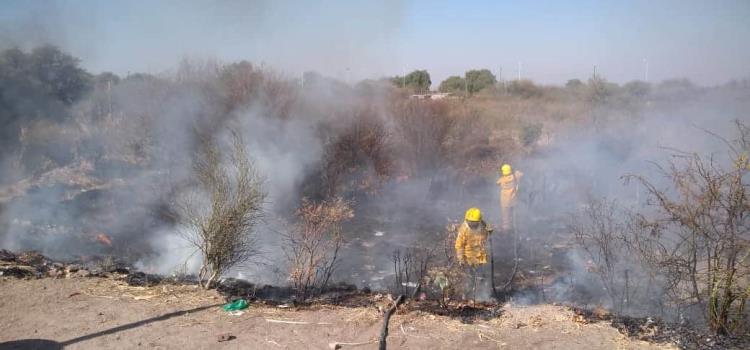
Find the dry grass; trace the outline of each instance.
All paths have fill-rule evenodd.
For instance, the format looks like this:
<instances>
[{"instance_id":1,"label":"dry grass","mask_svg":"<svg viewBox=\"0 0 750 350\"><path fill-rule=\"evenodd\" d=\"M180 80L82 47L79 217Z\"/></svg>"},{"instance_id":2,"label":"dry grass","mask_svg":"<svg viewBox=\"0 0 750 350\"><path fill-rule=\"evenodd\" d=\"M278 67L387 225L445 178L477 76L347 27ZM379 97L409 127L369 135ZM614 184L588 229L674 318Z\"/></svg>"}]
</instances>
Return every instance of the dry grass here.
<instances>
[{"instance_id":1,"label":"dry grass","mask_svg":"<svg viewBox=\"0 0 750 350\"><path fill-rule=\"evenodd\" d=\"M197 285L159 284L159 285L147 287L143 286L130 286L123 280L101 279L87 279L81 291L82 294L97 297L111 299L122 299L145 300L150 302L165 303L171 303L183 305L196 306L202 305L209 301L219 301L224 299L217 292L203 290Z\"/></svg>"}]
</instances>

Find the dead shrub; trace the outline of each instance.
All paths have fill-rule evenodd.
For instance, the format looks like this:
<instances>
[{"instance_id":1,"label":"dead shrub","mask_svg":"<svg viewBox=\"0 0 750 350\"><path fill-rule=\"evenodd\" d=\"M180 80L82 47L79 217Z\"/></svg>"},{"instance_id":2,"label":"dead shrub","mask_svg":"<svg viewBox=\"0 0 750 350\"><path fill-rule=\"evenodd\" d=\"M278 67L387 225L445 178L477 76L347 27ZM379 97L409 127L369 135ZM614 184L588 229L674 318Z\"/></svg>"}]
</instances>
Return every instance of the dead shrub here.
<instances>
[{"instance_id":1,"label":"dead shrub","mask_svg":"<svg viewBox=\"0 0 750 350\"><path fill-rule=\"evenodd\" d=\"M233 134L232 151L227 157L212 136L201 136L193 162L193 170L197 180L196 189L181 198L178 204L179 220L186 229L183 233L184 238L198 249L202 257L202 262L198 277L200 285L204 288L212 288L216 279L233 267L247 262L259 253L253 231L258 223L262 213L262 207L266 194L263 189L263 179L257 172L255 166L246 153L244 143L238 134Z\"/></svg>"},{"instance_id":2,"label":"dead shrub","mask_svg":"<svg viewBox=\"0 0 750 350\"><path fill-rule=\"evenodd\" d=\"M259 101L266 114L278 118L285 119L289 118L294 107L297 102L299 93L298 85L293 81L283 78L280 74L267 70L263 72L263 78L259 97Z\"/></svg>"},{"instance_id":3,"label":"dead shrub","mask_svg":"<svg viewBox=\"0 0 750 350\"><path fill-rule=\"evenodd\" d=\"M449 301L455 299L459 299L464 293L465 282L468 277L464 268L456 262L455 251L455 242L460 224L459 222L450 222L446 227L447 233L444 240L438 245L434 258L440 260L444 265L428 267L427 276L427 281L432 284L432 287L437 289L440 295L439 301L442 307L447 307ZM441 253L445 255L442 257L437 257ZM438 263L433 264L438 265Z\"/></svg>"},{"instance_id":4,"label":"dead shrub","mask_svg":"<svg viewBox=\"0 0 750 350\"><path fill-rule=\"evenodd\" d=\"M535 84L529 80L514 80L508 84L507 89L508 94L521 97L521 98L528 99L536 97L541 97L544 93L543 89Z\"/></svg>"},{"instance_id":5,"label":"dead shrub","mask_svg":"<svg viewBox=\"0 0 750 350\"><path fill-rule=\"evenodd\" d=\"M586 257L593 265L590 271L597 275L613 307L620 314L629 299L630 289L628 273L626 237L624 232L625 228L622 220L618 216L617 206L614 201L591 199L581 211L570 218L567 226L572 233L577 243L582 249Z\"/></svg>"},{"instance_id":6,"label":"dead shrub","mask_svg":"<svg viewBox=\"0 0 750 350\"><path fill-rule=\"evenodd\" d=\"M228 109L231 110L239 106L246 105L251 99L256 97L262 83L263 77L261 72L255 69L251 63L246 61L236 62L222 67L220 75L221 82L226 92Z\"/></svg>"},{"instance_id":7,"label":"dead shrub","mask_svg":"<svg viewBox=\"0 0 750 350\"><path fill-rule=\"evenodd\" d=\"M298 300L303 301L324 291L336 267L339 252L344 242L341 226L343 222L353 217L351 203L340 198L337 198L317 203L304 199L297 212L297 222L290 226L288 231L284 233L284 249L289 265L289 278L296 292Z\"/></svg>"},{"instance_id":8,"label":"dead shrub","mask_svg":"<svg viewBox=\"0 0 750 350\"><path fill-rule=\"evenodd\" d=\"M676 160L658 169L671 184L671 189L664 190L643 176L631 175L626 178L637 181L645 187L654 204L655 214L634 213L632 226L634 246L648 265L659 271L666 279L667 292L678 305L685 307L696 306L700 308L710 329L717 334L731 334L745 331L747 315L746 304L750 294L750 182L750 160L750 128L742 123L737 121L738 138L732 142L722 139L727 146L729 157L727 162L719 162L713 156L705 157L698 154L679 152L675 155Z\"/></svg>"},{"instance_id":9,"label":"dead shrub","mask_svg":"<svg viewBox=\"0 0 750 350\"><path fill-rule=\"evenodd\" d=\"M446 146L449 151L450 163L459 170L464 180L474 175L497 171L497 164L503 153L508 150L507 144L502 147L491 144L493 130L483 117L481 109L471 108L454 111L453 116L454 124L446 142Z\"/></svg>"},{"instance_id":10,"label":"dead shrub","mask_svg":"<svg viewBox=\"0 0 750 350\"><path fill-rule=\"evenodd\" d=\"M385 124L380 118L373 106L365 106L352 111L353 119L351 124L335 136L333 140L328 144L323 158L321 180L325 198L334 197L342 193L352 191L360 191L370 194L374 194L382 183L390 177L393 166L393 159L390 133Z\"/></svg>"},{"instance_id":11,"label":"dead shrub","mask_svg":"<svg viewBox=\"0 0 750 350\"><path fill-rule=\"evenodd\" d=\"M394 266L394 278L393 295L404 295L414 299L421 292L426 280L429 271L435 257L434 250L415 247L404 249L404 252L398 249L394 251L392 258Z\"/></svg>"},{"instance_id":12,"label":"dead shrub","mask_svg":"<svg viewBox=\"0 0 750 350\"><path fill-rule=\"evenodd\" d=\"M391 107L391 111L394 121L394 131L399 147L401 159L405 168L412 175L419 176L432 173L445 165L448 157L448 148L446 144L449 134L455 123L450 114L450 103L439 101L428 101L406 100L395 102Z\"/></svg>"},{"instance_id":13,"label":"dead shrub","mask_svg":"<svg viewBox=\"0 0 750 350\"><path fill-rule=\"evenodd\" d=\"M222 66L218 78L225 95L225 103L228 111L247 106L256 101L265 114L276 118L287 119L298 97L298 88L293 82L270 70L257 69L249 62L240 60L240 62Z\"/></svg>"}]
</instances>

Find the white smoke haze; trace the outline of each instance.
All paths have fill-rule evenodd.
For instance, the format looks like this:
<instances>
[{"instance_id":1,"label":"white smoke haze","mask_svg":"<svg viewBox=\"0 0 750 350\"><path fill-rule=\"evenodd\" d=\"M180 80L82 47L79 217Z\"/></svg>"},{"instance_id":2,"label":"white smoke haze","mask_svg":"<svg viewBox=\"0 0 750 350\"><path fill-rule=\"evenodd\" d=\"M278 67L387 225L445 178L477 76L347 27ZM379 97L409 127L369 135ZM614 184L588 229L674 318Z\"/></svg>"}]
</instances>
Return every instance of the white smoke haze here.
<instances>
[{"instance_id":1,"label":"white smoke haze","mask_svg":"<svg viewBox=\"0 0 750 350\"><path fill-rule=\"evenodd\" d=\"M255 283L287 285L288 268L281 235L303 197L319 200L325 197L324 176L331 147L364 119L383 123L393 166L382 177L376 160L363 156L363 149L348 150L359 158L343 172L335 194L354 200L354 219L343 226L346 242L333 280L381 290L393 287L393 251L416 247L433 249L442 257L447 224L461 220L467 207L480 207L490 225L500 224L497 169L505 161L524 173L518 210L521 268L528 282L554 269L554 278L541 288L525 285L511 296L517 304L555 301L612 307L586 256L572 245L565 221L591 198L608 198L626 210L646 208L645 189L622 180L624 175L641 174L666 187L654 164L670 160L675 150L713 155L725 162L723 141L705 131L731 138L734 119L750 123L750 89L743 87L652 84L647 96L623 102L615 98L597 105L569 88L545 86L541 96L530 100L496 91L479 97L446 102L448 112L459 115L445 143L459 148L463 139L477 140L468 153L449 148L446 155L416 169L420 160L410 156L409 137L398 106L409 97L383 81L359 81L364 77L378 78L400 72L402 64L393 52L405 5L395 2L314 7L288 2L225 2L221 5L165 3L157 6L175 11L169 17L134 19L135 12L122 15L144 39L133 55L150 57L131 66L128 57L112 57L121 50L123 34L93 18L82 24L72 24L76 9L49 14L66 6L39 7L44 16L27 15L0 26L0 50L16 46L27 51L50 42L83 58L82 67L92 72L115 71L121 80L96 87L70 105L54 104L32 94L20 107L38 106L37 115L55 115L59 122L23 124L29 135L13 152L0 151L0 249L37 250L56 259L84 260L112 255L127 260L143 271L165 274L198 272L201 256L184 238L185 230L175 219L175 203L196 185L192 164L198 130L226 142L233 131L241 135L268 192L262 222L255 232L261 253L256 262L232 270L226 277L248 278ZM642 287L630 297L645 300L660 291L637 261L624 259L634 285ZM512 237L500 233L494 241L498 275L508 275L514 258ZM238 61L249 60L248 86L231 85L224 73ZM542 137L528 146L519 146L523 125L542 124ZM82 27L103 28L85 48L80 37L68 37L66 33L80 33ZM150 38L162 26L174 26L187 34ZM504 100L503 110L484 109L484 99ZM371 178L382 181L372 194L362 184ZM639 316L651 312L645 304L626 311ZM464 166L464 162L489 163L485 168ZM476 116L476 125L458 132ZM101 241L100 233L111 239L111 245ZM10 91L3 81L0 91Z\"/></svg>"}]
</instances>

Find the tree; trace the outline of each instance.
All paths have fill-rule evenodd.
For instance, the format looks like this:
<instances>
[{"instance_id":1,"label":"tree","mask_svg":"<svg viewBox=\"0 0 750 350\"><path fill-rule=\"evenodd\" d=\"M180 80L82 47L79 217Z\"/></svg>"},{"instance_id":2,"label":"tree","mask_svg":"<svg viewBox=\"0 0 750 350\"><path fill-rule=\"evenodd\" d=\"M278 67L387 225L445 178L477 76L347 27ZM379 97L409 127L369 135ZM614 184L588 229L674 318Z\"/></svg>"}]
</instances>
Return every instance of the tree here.
<instances>
[{"instance_id":1,"label":"tree","mask_svg":"<svg viewBox=\"0 0 750 350\"><path fill-rule=\"evenodd\" d=\"M255 98L262 82L262 75L249 61L241 61L221 67L220 79L224 87L227 97L227 102L230 109L246 104L253 98Z\"/></svg>"},{"instance_id":2,"label":"tree","mask_svg":"<svg viewBox=\"0 0 750 350\"><path fill-rule=\"evenodd\" d=\"M651 91L651 86L649 83L641 81L632 81L625 84L623 88L629 95L638 98L643 98L649 95Z\"/></svg>"},{"instance_id":3,"label":"tree","mask_svg":"<svg viewBox=\"0 0 750 350\"><path fill-rule=\"evenodd\" d=\"M415 92L421 93L424 92L428 92L432 83L430 77L429 73L425 70L415 70L405 76L405 85L410 89Z\"/></svg>"},{"instance_id":4,"label":"tree","mask_svg":"<svg viewBox=\"0 0 750 350\"><path fill-rule=\"evenodd\" d=\"M508 93L512 95L517 96L524 98L529 98L541 96L543 93L542 89L535 84L529 80L514 80L508 84Z\"/></svg>"},{"instance_id":5,"label":"tree","mask_svg":"<svg viewBox=\"0 0 750 350\"><path fill-rule=\"evenodd\" d=\"M400 88L405 88L405 77L403 76L397 76L399 75L388 78L383 78L386 80L392 85L395 87Z\"/></svg>"},{"instance_id":6,"label":"tree","mask_svg":"<svg viewBox=\"0 0 750 350\"><path fill-rule=\"evenodd\" d=\"M583 82L581 80L577 79L571 79L567 81L565 86L567 89L571 89L573 90L578 89L584 86Z\"/></svg>"},{"instance_id":7,"label":"tree","mask_svg":"<svg viewBox=\"0 0 750 350\"><path fill-rule=\"evenodd\" d=\"M201 253L202 263L198 276L200 285L207 289L212 288L217 279L232 268L247 262L259 253L256 240L253 232L262 214L262 207L266 194L263 189L263 179L257 172L253 163L246 153L244 143L238 134L233 134L232 151L227 157L222 151L213 136L199 136L199 142L193 163L193 170L197 179L195 190L189 193L178 201L178 219L185 228L183 235Z\"/></svg>"},{"instance_id":8,"label":"tree","mask_svg":"<svg viewBox=\"0 0 750 350\"><path fill-rule=\"evenodd\" d=\"M61 51L53 46L44 46L34 49L30 54L16 48L0 51L0 126L0 157L16 152L21 148L24 139L22 130L34 123L38 123L50 125L66 119L70 116L70 106L81 99L92 87L92 79L90 74L78 66L80 60ZM47 156L45 152L52 151L50 146L43 149L34 150L37 156L43 158ZM33 163L21 162L28 171L36 167Z\"/></svg>"},{"instance_id":9,"label":"tree","mask_svg":"<svg viewBox=\"0 0 750 350\"><path fill-rule=\"evenodd\" d=\"M608 82L607 80L598 76L596 76L588 80L588 97L589 101L596 105L603 105L607 104L610 100L616 93L618 87L616 84Z\"/></svg>"},{"instance_id":10,"label":"tree","mask_svg":"<svg viewBox=\"0 0 750 350\"><path fill-rule=\"evenodd\" d=\"M678 100L685 100L689 99L699 92L700 88L696 86L688 79L669 79L671 80L666 80L656 85L654 92L660 98Z\"/></svg>"},{"instance_id":11,"label":"tree","mask_svg":"<svg viewBox=\"0 0 750 350\"><path fill-rule=\"evenodd\" d=\"M90 74L79 67L80 60L59 50L59 49L53 46L48 45L34 49L29 56L29 67L31 75L43 85L50 94L66 104L70 105L81 97L90 89L92 78Z\"/></svg>"},{"instance_id":12,"label":"tree","mask_svg":"<svg viewBox=\"0 0 750 350\"><path fill-rule=\"evenodd\" d=\"M466 80L459 76L451 76L446 79L442 81L439 87L439 91L445 93L460 93L465 91L466 87Z\"/></svg>"},{"instance_id":13,"label":"tree","mask_svg":"<svg viewBox=\"0 0 750 350\"><path fill-rule=\"evenodd\" d=\"M390 83L395 87L407 89L413 92L418 93L428 92L430 88L432 82L428 71L424 70L415 70L405 76L395 76L389 79Z\"/></svg>"},{"instance_id":14,"label":"tree","mask_svg":"<svg viewBox=\"0 0 750 350\"><path fill-rule=\"evenodd\" d=\"M470 70L465 73L465 77L467 85L467 89L469 94L473 94L478 92L488 87L493 87L497 82L496 77L487 69L483 69L479 70Z\"/></svg>"}]
</instances>

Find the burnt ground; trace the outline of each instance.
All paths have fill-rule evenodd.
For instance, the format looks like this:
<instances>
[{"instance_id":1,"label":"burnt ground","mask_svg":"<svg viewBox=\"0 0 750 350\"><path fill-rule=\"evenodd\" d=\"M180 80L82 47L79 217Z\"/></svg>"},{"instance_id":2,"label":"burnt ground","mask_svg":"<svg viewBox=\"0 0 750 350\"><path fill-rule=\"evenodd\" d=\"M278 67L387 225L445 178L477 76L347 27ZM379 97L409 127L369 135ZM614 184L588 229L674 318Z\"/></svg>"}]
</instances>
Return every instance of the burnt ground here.
<instances>
[{"instance_id":1,"label":"burnt ground","mask_svg":"<svg viewBox=\"0 0 750 350\"><path fill-rule=\"evenodd\" d=\"M32 345L41 345L41 349L100 349L104 348L153 349L242 349L246 348L281 349L330 349L333 343L368 343L360 346L344 345L340 348L373 349L377 347L373 341L380 332L383 308L388 306L390 300L385 295L354 293L340 301L341 305L317 304L303 306L271 305L257 299L244 312L233 315L220 309L226 298L215 291L203 291L193 285L159 284L148 286L130 286L124 279L80 277L67 278L18 279L13 277L0 277L0 330L0 349L25 349ZM526 307L507 304L501 307L491 309L480 305L475 308L452 306L456 312L440 312L435 305L410 303L401 308L390 322L389 349L454 349L468 347L479 349L573 349L655 349L676 348L672 344L647 342L624 335L608 321L581 321L573 310L563 306L539 305Z\"/></svg>"}]
</instances>

